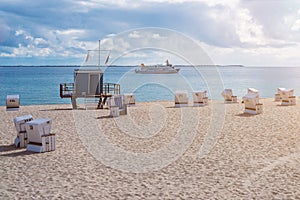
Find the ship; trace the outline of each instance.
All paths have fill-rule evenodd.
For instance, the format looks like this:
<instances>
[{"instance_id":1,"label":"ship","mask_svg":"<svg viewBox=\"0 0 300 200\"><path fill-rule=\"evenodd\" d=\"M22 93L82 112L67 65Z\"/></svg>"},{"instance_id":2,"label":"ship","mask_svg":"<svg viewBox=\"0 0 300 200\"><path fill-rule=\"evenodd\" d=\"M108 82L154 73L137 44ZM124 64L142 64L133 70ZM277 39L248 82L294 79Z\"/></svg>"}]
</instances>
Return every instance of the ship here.
<instances>
[{"instance_id":1,"label":"ship","mask_svg":"<svg viewBox=\"0 0 300 200\"><path fill-rule=\"evenodd\" d=\"M167 59L165 63L166 64L149 65L145 65L142 63L138 69L135 69L135 72L139 74L173 74L178 73L180 69L179 68L175 68Z\"/></svg>"}]
</instances>

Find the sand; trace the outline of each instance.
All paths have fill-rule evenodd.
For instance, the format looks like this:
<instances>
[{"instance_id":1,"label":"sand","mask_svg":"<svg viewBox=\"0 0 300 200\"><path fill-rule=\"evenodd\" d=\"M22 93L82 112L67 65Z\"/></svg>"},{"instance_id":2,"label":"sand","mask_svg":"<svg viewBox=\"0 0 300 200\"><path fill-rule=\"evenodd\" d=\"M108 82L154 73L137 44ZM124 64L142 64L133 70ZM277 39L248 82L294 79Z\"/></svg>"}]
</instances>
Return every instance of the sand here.
<instances>
[{"instance_id":1,"label":"sand","mask_svg":"<svg viewBox=\"0 0 300 200\"><path fill-rule=\"evenodd\" d=\"M275 199L300 199L300 122L300 104L293 106L280 106L271 99L261 99L264 106L264 113L257 115L243 114L243 104L224 104L220 101L210 101L210 105L203 107L174 108L174 102L137 103L134 107L128 107L128 115L115 118L108 117L110 110L72 110L70 105L22 106L19 111L7 112L4 107L0 107L0 199L68 199L72 198L87 199ZM24 149L18 149L13 146L13 141L16 136L16 132L13 122L14 117L29 114L35 118L46 117L53 119L51 132L56 134L56 151L41 153L28 152ZM218 114L214 114L219 107Z\"/></svg>"}]
</instances>

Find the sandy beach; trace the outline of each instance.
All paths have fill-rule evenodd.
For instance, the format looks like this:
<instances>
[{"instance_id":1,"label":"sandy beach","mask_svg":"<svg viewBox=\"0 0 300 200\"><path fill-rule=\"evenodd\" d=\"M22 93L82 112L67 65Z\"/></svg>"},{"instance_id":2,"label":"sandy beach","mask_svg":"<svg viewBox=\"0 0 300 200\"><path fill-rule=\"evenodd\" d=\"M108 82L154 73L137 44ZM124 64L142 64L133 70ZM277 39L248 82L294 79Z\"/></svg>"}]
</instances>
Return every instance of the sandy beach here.
<instances>
[{"instance_id":1,"label":"sandy beach","mask_svg":"<svg viewBox=\"0 0 300 200\"><path fill-rule=\"evenodd\" d=\"M271 99L262 99L264 113L257 115L243 114L243 103L225 104L221 101L209 102L208 106L200 107L174 108L174 102L162 102L140 103L128 108L128 115L123 115L117 118L109 118L109 110L72 110L70 105L21 106L19 111L7 112L5 107L0 107L0 199L68 199L72 198L81 199L295 199L300 198L300 138L299 134L300 126L300 102L295 106L279 106L279 102L275 102ZM17 134L13 122L14 117L20 116L30 114L35 118L42 118L47 117L53 120L51 132L56 134L56 151L41 153L32 153L14 146L13 141ZM216 116L212 105L221 105L220 115Z\"/></svg>"}]
</instances>

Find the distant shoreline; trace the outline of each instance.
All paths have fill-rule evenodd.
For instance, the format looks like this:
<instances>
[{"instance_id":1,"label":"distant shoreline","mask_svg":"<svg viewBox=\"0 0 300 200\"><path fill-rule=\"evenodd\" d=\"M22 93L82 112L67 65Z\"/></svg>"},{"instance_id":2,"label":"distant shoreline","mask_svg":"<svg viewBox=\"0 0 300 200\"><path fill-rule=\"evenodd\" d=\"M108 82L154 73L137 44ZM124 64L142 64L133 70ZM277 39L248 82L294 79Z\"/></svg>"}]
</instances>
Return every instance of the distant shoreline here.
<instances>
[{"instance_id":1,"label":"distant shoreline","mask_svg":"<svg viewBox=\"0 0 300 200\"><path fill-rule=\"evenodd\" d=\"M280 67L293 68L300 67L300 66L267 66L261 65L263 66L257 65L238 65L240 64L224 65L217 64L215 65L196 65L197 68L198 67L220 67L224 68L229 67L272 67ZM80 65L3 65L1 66L0 64L0 67L38 67L50 67L54 68L57 67L61 67L72 68L77 67L79 68L84 66ZM100 66L103 67L139 67L139 65L109 65L107 66ZM195 65L173 65L176 67L194 67ZM90 67L92 66L87 66ZM94 66L97 67L99 66ZM85 67L87 67L86 65Z\"/></svg>"},{"instance_id":2,"label":"distant shoreline","mask_svg":"<svg viewBox=\"0 0 300 200\"><path fill-rule=\"evenodd\" d=\"M0 67L91 67L93 66L89 66L73 65L7 65L1 66L0 64ZM246 67L243 65L196 65L196 67ZM107 66L99 66L101 67L138 67L138 65L109 65ZM182 67L194 67L194 65L175 65L173 66ZM98 66L94 66L97 67L99 67Z\"/></svg>"}]
</instances>

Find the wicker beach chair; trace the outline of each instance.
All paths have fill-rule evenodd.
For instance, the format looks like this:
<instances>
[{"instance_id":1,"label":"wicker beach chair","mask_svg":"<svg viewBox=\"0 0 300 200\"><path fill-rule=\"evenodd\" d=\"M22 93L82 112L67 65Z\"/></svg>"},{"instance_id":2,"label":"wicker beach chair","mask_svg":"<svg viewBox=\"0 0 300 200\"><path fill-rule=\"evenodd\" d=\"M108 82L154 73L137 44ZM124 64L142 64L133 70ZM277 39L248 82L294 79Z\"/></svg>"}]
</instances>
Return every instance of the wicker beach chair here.
<instances>
[{"instance_id":1,"label":"wicker beach chair","mask_svg":"<svg viewBox=\"0 0 300 200\"><path fill-rule=\"evenodd\" d=\"M206 90L204 91L197 91L193 92L193 105L196 106L200 106L207 105L208 103L208 97L206 97L207 92Z\"/></svg>"},{"instance_id":2,"label":"wicker beach chair","mask_svg":"<svg viewBox=\"0 0 300 200\"><path fill-rule=\"evenodd\" d=\"M232 89L224 89L224 90L221 94L223 97L225 101L225 103L236 103L237 101L237 96L233 96L233 94Z\"/></svg>"},{"instance_id":3,"label":"wicker beach chair","mask_svg":"<svg viewBox=\"0 0 300 200\"><path fill-rule=\"evenodd\" d=\"M109 104L110 112L110 116L115 117L120 116L118 115L123 115L127 114L127 104L125 104L124 99L124 95L113 95L110 99Z\"/></svg>"},{"instance_id":4,"label":"wicker beach chair","mask_svg":"<svg viewBox=\"0 0 300 200\"><path fill-rule=\"evenodd\" d=\"M124 95L124 103L129 106L135 105L135 97L133 93L127 93L125 94Z\"/></svg>"},{"instance_id":5,"label":"wicker beach chair","mask_svg":"<svg viewBox=\"0 0 300 200\"><path fill-rule=\"evenodd\" d=\"M253 93L249 93L247 94L243 97L244 105L245 103L245 108L244 113L254 114L258 114L262 113L262 105L264 104L259 103L259 99L258 94Z\"/></svg>"},{"instance_id":6,"label":"wicker beach chair","mask_svg":"<svg viewBox=\"0 0 300 200\"><path fill-rule=\"evenodd\" d=\"M280 97L281 103L281 105L295 105L296 103L296 97L294 95L294 91L293 89L279 88L278 89L277 88L278 92L278 93Z\"/></svg>"},{"instance_id":7,"label":"wicker beach chair","mask_svg":"<svg viewBox=\"0 0 300 200\"><path fill-rule=\"evenodd\" d=\"M175 107L183 107L188 106L188 95L187 91L176 91L175 94Z\"/></svg>"},{"instance_id":8,"label":"wicker beach chair","mask_svg":"<svg viewBox=\"0 0 300 200\"><path fill-rule=\"evenodd\" d=\"M42 153L40 152L43 152L51 151L55 150L55 134L51 134L50 132L51 130L52 120L47 118L37 118L39 119L35 119L28 122L26 122L25 126L28 138L27 150L30 151Z\"/></svg>"},{"instance_id":9,"label":"wicker beach chair","mask_svg":"<svg viewBox=\"0 0 300 200\"><path fill-rule=\"evenodd\" d=\"M261 103L259 103L259 94L257 90L255 91L253 91L253 90L249 92L249 89L248 92L243 98L244 103L245 107L244 113L254 114L258 114L262 113L263 109L263 104Z\"/></svg>"}]
</instances>

